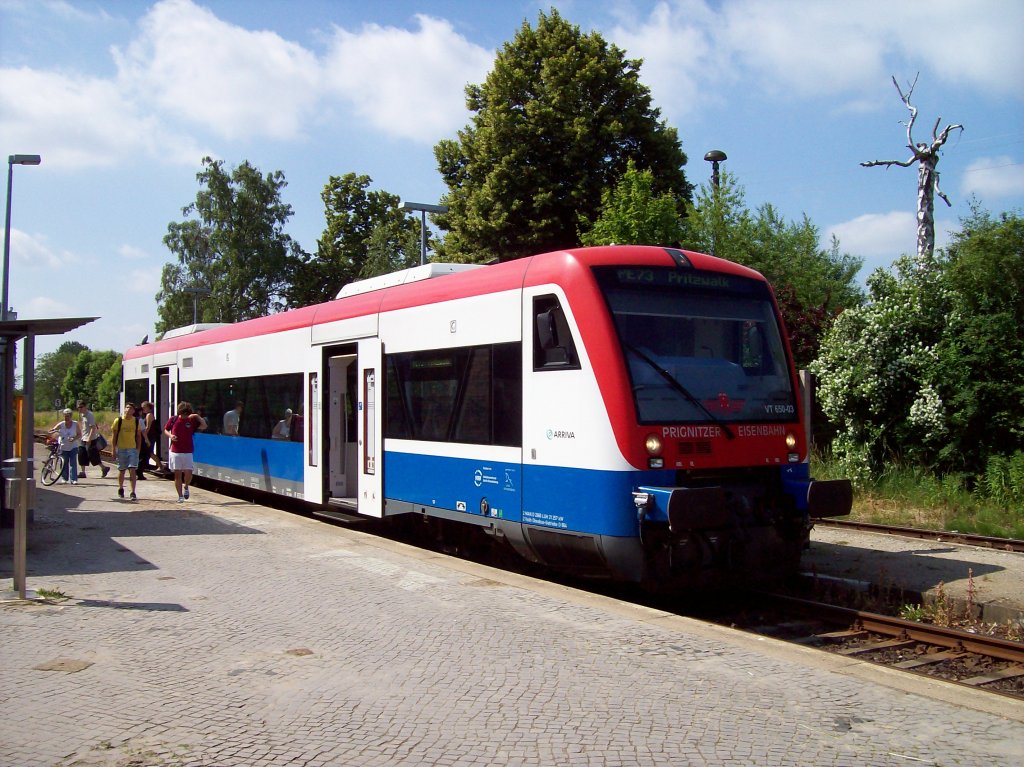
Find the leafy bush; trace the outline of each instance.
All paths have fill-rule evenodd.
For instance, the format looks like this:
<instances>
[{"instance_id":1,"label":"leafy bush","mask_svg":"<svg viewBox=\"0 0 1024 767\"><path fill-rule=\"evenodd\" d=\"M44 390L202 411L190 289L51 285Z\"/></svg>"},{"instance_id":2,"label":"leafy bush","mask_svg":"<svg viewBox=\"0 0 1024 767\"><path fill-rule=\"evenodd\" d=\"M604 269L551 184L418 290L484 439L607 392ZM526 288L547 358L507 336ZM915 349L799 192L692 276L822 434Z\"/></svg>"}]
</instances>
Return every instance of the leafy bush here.
<instances>
[{"instance_id":1,"label":"leafy bush","mask_svg":"<svg viewBox=\"0 0 1024 767\"><path fill-rule=\"evenodd\" d=\"M818 397L823 410L838 429L832 452L858 486L864 486L894 460L924 467L939 476L954 476L972 486L979 475L987 477L991 460L1024 449L1024 336L1019 331L1024 325L1024 223L1018 215L1003 214L997 220L975 208L946 251L931 259L904 257L896 261L893 273L877 269L868 280L870 303L841 313L825 337L819 357L810 367L819 377ZM991 464L996 491L1006 497L999 460Z\"/></svg>"}]
</instances>

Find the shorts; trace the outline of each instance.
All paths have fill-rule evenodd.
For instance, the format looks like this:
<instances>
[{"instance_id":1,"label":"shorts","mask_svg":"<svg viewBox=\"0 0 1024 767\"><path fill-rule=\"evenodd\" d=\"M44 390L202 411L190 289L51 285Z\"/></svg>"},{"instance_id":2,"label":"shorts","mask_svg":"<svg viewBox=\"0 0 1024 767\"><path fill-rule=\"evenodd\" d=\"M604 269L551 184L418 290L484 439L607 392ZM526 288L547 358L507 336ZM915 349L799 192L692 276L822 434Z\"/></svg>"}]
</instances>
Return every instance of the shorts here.
<instances>
[{"instance_id":1,"label":"shorts","mask_svg":"<svg viewBox=\"0 0 1024 767\"><path fill-rule=\"evenodd\" d=\"M192 471L194 468L192 453L181 453L171 451L169 455L168 469L172 471Z\"/></svg>"},{"instance_id":2,"label":"shorts","mask_svg":"<svg viewBox=\"0 0 1024 767\"><path fill-rule=\"evenodd\" d=\"M118 448L116 452L117 469L120 471L137 468L138 464L138 449L134 448Z\"/></svg>"}]
</instances>

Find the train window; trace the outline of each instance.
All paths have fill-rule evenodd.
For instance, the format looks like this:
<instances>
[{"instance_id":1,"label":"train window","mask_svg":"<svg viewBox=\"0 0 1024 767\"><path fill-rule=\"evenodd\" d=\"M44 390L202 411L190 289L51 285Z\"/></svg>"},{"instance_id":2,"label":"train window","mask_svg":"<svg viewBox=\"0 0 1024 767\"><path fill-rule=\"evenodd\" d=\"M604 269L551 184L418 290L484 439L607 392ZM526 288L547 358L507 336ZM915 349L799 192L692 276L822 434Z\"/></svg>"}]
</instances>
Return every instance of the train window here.
<instances>
[{"instance_id":1,"label":"train window","mask_svg":"<svg viewBox=\"0 0 1024 767\"><path fill-rule=\"evenodd\" d=\"M124 387L125 401L133 402L138 408L142 402L148 399L149 384L147 379L142 378L140 379L129 379L124 381ZM142 410L139 410L140 415Z\"/></svg>"},{"instance_id":2,"label":"train window","mask_svg":"<svg viewBox=\"0 0 1024 767\"><path fill-rule=\"evenodd\" d=\"M533 332L534 371L576 369L580 368L579 361L574 341L565 315L556 296L551 295L533 297L533 308L534 325Z\"/></svg>"},{"instance_id":3,"label":"train window","mask_svg":"<svg viewBox=\"0 0 1024 767\"><path fill-rule=\"evenodd\" d=\"M639 420L644 423L727 421L767 422L793 420L796 413L796 402L779 324L766 283L735 275L712 273L702 274L665 268L625 269L602 267L595 270L614 321L631 380Z\"/></svg>"},{"instance_id":4,"label":"train window","mask_svg":"<svg viewBox=\"0 0 1024 767\"><path fill-rule=\"evenodd\" d=\"M287 411L292 410L292 427L289 431L291 441L303 441L302 412L304 389L303 375L299 373L272 376L259 376L196 381L182 381L180 385L181 400L189 401L195 410L206 418L208 425L207 434L223 434L224 416L241 401L243 408L238 423L240 436L270 439L276 424L287 416Z\"/></svg>"},{"instance_id":5,"label":"train window","mask_svg":"<svg viewBox=\"0 0 1024 767\"><path fill-rule=\"evenodd\" d=\"M521 345L517 343L414 352L387 356L386 364L386 391L385 434L387 438L516 446L521 446Z\"/></svg>"}]
</instances>

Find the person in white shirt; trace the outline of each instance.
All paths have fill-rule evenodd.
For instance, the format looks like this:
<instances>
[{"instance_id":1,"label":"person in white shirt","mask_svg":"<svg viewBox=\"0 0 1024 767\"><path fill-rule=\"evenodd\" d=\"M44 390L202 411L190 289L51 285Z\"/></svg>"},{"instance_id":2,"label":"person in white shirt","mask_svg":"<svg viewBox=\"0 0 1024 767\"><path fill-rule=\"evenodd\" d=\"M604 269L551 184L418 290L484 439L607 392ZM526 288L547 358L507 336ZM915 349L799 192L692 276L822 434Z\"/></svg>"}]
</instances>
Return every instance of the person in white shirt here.
<instances>
[{"instance_id":1,"label":"person in white shirt","mask_svg":"<svg viewBox=\"0 0 1024 767\"><path fill-rule=\"evenodd\" d=\"M50 429L48 433L57 433L59 440L59 448L64 459L64 463L61 473L60 483L67 483L70 475L70 483L75 486L78 481L78 449L81 443L81 430L79 424L72 419L73 412L69 407L62 410L63 420Z\"/></svg>"},{"instance_id":2,"label":"person in white shirt","mask_svg":"<svg viewBox=\"0 0 1024 767\"><path fill-rule=\"evenodd\" d=\"M240 417L244 406L242 402L237 402L234 408L223 415L223 434L231 436L239 436Z\"/></svg>"},{"instance_id":3,"label":"person in white shirt","mask_svg":"<svg viewBox=\"0 0 1024 767\"><path fill-rule=\"evenodd\" d=\"M105 478L109 472L109 468L103 464L101 450L99 442L103 437L97 425L94 415L88 408L84 400L78 400L77 407L80 414L80 425L82 446L86 448L87 460L82 460L82 469L79 473L79 477L86 478L85 467L88 463L99 466L101 470L101 476Z\"/></svg>"}]
</instances>

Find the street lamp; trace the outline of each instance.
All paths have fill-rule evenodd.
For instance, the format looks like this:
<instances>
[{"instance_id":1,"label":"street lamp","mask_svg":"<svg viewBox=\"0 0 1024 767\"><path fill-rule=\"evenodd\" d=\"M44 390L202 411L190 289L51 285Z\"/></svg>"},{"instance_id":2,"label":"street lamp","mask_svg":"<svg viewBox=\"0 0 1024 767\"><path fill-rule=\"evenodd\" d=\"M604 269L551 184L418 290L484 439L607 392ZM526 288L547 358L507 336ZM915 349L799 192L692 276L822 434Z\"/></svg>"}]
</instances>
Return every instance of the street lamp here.
<instances>
[{"instance_id":1,"label":"street lamp","mask_svg":"<svg viewBox=\"0 0 1024 767\"><path fill-rule=\"evenodd\" d=\"M704 160L712 163L712 186L717 191L719 187L719 163L726 161L728 156L721 150L710 150L704 155Z\"/></svg>"},{"instance_id":2,"label":"street lamp","mask_svg":"<svg viewBox=\"0 0 1024 767\"><path fill-rule=\"evenodd\" d=\"M403 202L399 209L410 211L419 211L421 214L421 252L420 265L426 264L426 224L425 219L426 213L446 213L450 209L446 206L412 202Z\"/></svg>"},{"instance_id":3,"label":"street lamp","mask_svg":"<svg viewBox=\"0 0 1024 767\"><path fill-rule=\"evenodd\" d=\"M194 295L193 296L193 306L194 310L193 315L193 325L197 325L197 308L199 296L206 296L212 293L211 289L202 287L188 287L182 289L182 292Z\"/></svg>"},{"instance_id":4,"label":"street lamp","mask_svg":"<svg viewBox=\"0 0 1024 767\"><path fill-rule=\"evenodd\" d=\"M14 165L38 165L42 162L40 155L13 154L8 157L9 170L8 168L7 191L5 231L3 264L4 272L2 287L2 304L0 304L0 318L4 321L8 320L9 310L8 302L9 298L10 239L11 235L11 203Z\"/></svg>"},{"instance_id":5,"label":"street lamp","mask_svg":"<svg viewBox=\"0 0 1024 767\"><path fill-rule=\"evenodd\" d=\"M721 222L721 211L719 207L719 188L720 184L719 173L719 164L727 159L727 155L723 151L715 149L708 151L703 158L712 164L712 202L710 206L711 210L711 255L716 255L719 230Z\"/></svg>"}]
</instances>

